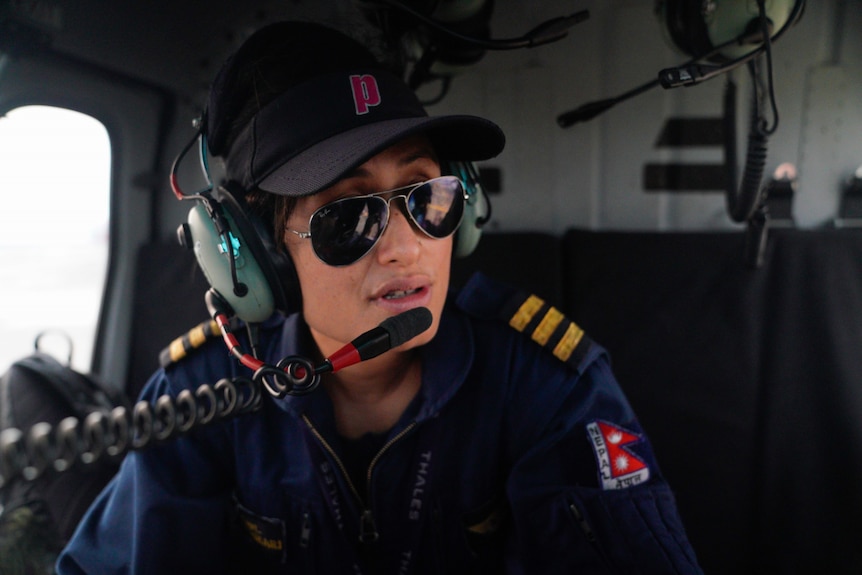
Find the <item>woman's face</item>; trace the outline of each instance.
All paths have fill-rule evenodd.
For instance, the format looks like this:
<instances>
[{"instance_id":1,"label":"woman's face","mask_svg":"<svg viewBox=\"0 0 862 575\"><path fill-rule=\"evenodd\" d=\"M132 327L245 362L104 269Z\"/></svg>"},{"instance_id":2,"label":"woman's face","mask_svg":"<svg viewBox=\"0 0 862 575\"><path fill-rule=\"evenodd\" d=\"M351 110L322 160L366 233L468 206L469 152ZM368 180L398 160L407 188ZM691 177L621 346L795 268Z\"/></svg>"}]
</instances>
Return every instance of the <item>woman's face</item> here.
<instances>
[{"instance_id":1,"label":"woman's face","mask_svg":"<svg viewBox=\"0 0 862 575\"><path fill-rule=\"evenodd\" d=\"M334 267L320 261L313 251L311 241L286 231L283 239L295 265L302 292L304 317L323 355L327 356L362 333L379 325L383 320L414 307L426 307L432 312L433 322L430 328L405 344L401 349L416 347L430 341L436 333L449 284L452 238L432 239L416 228L405 214L403 200L397 199L391 203L388 226L372 251L355 263L342 267ZM288 229L307 232L310 215L319 207L340 198L380 192L422 182L441 175L440 167L429 141L423 136L414 136L378 154L351 172L332 187L314 195L300 199L287 222Z\"/></svg>"}]
</instances>

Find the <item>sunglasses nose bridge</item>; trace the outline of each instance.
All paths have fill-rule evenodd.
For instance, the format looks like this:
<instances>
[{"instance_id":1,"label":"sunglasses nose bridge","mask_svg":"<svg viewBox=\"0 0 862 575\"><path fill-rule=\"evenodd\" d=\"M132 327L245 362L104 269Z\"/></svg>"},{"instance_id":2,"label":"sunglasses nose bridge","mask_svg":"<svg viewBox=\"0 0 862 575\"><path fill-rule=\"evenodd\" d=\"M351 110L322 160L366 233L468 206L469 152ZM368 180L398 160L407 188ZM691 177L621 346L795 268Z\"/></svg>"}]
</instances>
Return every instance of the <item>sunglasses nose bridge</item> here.
<instances>
[{"instance_id":1,"label":"sunglasses nose bridge","mask_svg":"<svg viewBox=\"0 0 862 575\"><path fill-rule=\"evenodd\" d=\"M397 210L404 216L414 225L418 225L413 214L411 213L409 203L409 194L401 194L393 195L388 198L383 198L387 205L387 225L390 218L391 218L393 209ZM404 200L401 202L397 202L393 208L392 202L399 199Z\"/></svg>"}]
</instances>

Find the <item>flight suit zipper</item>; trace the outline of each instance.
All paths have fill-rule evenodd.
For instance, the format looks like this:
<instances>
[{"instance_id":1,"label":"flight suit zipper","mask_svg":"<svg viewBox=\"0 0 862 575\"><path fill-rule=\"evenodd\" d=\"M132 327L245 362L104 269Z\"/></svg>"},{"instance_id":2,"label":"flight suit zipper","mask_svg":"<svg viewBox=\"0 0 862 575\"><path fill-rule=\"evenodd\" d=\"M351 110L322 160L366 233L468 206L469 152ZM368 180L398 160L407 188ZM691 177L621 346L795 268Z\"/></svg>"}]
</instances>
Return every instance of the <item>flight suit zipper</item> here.
<instances>
[{"instance_id":1,"label":"flight suit zipper","mask_svg":"<svg viewBox=\"0 0 862 575\"><path fill-rule=\"evenodd\" d=\"M343 463L333 448L316 428L307 415L303 414L302 419L317 440L332 458L345 480L350 490L361 509L359 531L359 541L364 544L375 543L379 538L379 534L371 507L372 492L371 481L374 468L384 453L416 427L417 423L414 421L409 424L401 431L385 443L372 459L367 470L366 481L366 497L362 497L352 481Z\"/></svg>"},{"instance_id":2,"label":"flight suit zipper","mask_svg":"<svg viewBox=\"0 0 862 575\"><path fill-rule=\"evenodd\" d=\"M572 501L569 505L569 510L572 515L585 536L588 542L593 545L597 545L597 539L594 531L577 504Z\"/></svg>"},{"instance_id":3,"label":"flight suit zipper","mask_svg":"<svg viewBox=\"0 0 862 575\"><path fill-rule=\"evenodd\" d=\"M308 548L310 543L311 535L311 525L310 516L308 512L303 513L301 530L300 537L300 547L304 548Z\"/></svg>"}]
</instances>

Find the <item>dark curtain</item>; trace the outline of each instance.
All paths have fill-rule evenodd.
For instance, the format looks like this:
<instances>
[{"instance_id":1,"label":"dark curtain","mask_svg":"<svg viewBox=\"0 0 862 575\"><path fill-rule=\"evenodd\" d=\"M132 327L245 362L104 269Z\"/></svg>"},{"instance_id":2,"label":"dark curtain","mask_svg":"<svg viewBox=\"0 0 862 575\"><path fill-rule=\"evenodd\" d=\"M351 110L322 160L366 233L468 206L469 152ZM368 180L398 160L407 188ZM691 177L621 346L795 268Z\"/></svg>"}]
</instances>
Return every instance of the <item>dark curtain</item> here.
<instances>
[{"instance_id":1,"label":"dark curtain","mask_svg":"<svg viewBox=\"0 0 862 575\"><path fill-rule=\"evenodd\" d=\"M674 489L692 542L707 573L862 573L862 529L858 520L862 507L862 360L862 236L858 230L771 231L763 267L753 270L744 266L742 233L599 233L572 231L564 237L564 283L568 312L595 339L610 349L615 371L655 445L660 464Z\"/></svg>"}]
</instances>

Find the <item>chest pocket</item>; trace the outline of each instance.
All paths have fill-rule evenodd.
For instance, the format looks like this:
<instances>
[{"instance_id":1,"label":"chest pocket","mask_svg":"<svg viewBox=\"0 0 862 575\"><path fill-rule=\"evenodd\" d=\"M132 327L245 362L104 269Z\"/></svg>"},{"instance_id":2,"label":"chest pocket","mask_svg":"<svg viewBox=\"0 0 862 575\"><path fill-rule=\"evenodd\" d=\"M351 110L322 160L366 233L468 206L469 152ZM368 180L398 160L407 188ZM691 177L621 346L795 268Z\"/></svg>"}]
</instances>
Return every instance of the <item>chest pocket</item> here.
<instances>
[{"instance_id":1,"label":"chest pocket","mask_svg":"<svg viewBox=\"0 0 862 575\"><path fill-rule=\"evenodd\" d=\"M467 512L459 511L457 507L443 497L434 501L431 516L431 535L424 542L428 547L428 560L416 568L416 573L424 574L428 573L445 574L458 572L481 573L502 573L506 546L511 530L510 512L503 492L498 496L492 497L486 502Z\"/></svg>"},{"instance_id":2,"label":"chest pocket","mask_svg":"<svg viewBox=\"0 0 862 575\"><path fill-rule=\"evenodd\" d=\"M486 555L502 555L503 547L509 531L511 514L505 494L501 493L480 507L464 515L462 522L467 543L472 552L479 556Z\"/></svg>"},{"instance_id":3,"label":"chest pocket","mask_svg":"<svg viewBox=\"0 0 862 575\"><path fill-rule=\"evenodd\" d=\"M463 522L468 538L473 540L477 544L503 533L508 524L510 516L510 512L505 496L501 494L472 512L465 514Z\"/></svg>"},{"instance_id":4,"label":"chest pocket","mask_svg":"<svg viewBox=\"0 0 862 575\"><path fill-rule=\"evenodd\" d=\"M308 504L300 501L287 501L285 518L271 517L257 513L241 503L234 497L231 531L235 549L231 554L231 573L257 573L282 572L294 569L300 572L315 572L315 556L316 536L319 532L315 515Z\"/></svg>"}]
</instances>

